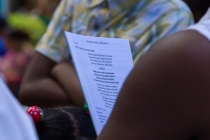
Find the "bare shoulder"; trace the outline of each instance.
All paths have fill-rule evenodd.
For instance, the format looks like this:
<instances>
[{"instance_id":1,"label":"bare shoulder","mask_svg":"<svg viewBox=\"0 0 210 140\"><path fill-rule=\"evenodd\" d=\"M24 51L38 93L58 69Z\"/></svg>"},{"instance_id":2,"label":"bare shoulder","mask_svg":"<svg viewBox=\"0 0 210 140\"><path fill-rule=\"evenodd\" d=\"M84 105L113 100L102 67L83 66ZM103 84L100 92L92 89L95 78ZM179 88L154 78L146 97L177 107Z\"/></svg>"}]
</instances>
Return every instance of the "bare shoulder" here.
<instances>
[{"instance_id":1,"label":"bare shoulder","mask_svg":"<svg viewBox=\"0 0 210 140\"><path fill-rule=\"evenodd\" d=\"M104 138L109 139L113 138L118 139L122 138L126 139L143 139L147 140L154 139L160 140L165 139L177 140L188 139L199 136L210 137L210 110L209 112L210 104L210 54L210 43L205 37L194 31L183 31L162 39L160 41L153 45L152 49L138 62L124 84L112 113L108 122L100 136L101 140Z\"/></svg>"},{"instance_id":2,"label":"bare shoulder","mask_svg":"<svg viewBox=\"0 0 210 140\"><path fill-rule=\"evenodd\" d=\"M125 84L125 86L131 82L138 84L148 85L148 86L152 84L153 86L157 85L157 87L160 91L160 88L167 89L174 88L178 91L185 91L183 90L189 91L189 90L193 91L210 90L209 86L210 82L210 42L204 37L196 31L183 31L162 39L153 46L151 50L139 61L133 71ZM133 77L139 77L138 79Z\"/></svg>"},{"instance_id":3,"label":"bare shoulder","mask_svg":"<svg viewBox=\"0 0 210 140\"><path fill-rule=\"evenodd\" d=\"M207 39L197 32L192 30L188 30L190 31L185 31L174 34L168 37L166 37L162 39L155 44L153 45L152 49L151 49L143 60L144 61L148 61L154 59L161 62L157 64L161 65L161 63L165 65L166 64L170 61L178 62L180 64L184 64L187 66L195 65L200 64L204 64L201 62L205 62L210 61L210 54L210 43ZM137 66L141 65L141 60ZM208 66L209 62L204 65ZM171 65L176 66L176 63Z\"/></svg>"},{"instance_id":4,"label":"bare shoulder","mask_svg":"<svg viewBox=\"0 0 210 140\"><path fill-rule=\"evenodd\" d=\"M187 80L191 81L190 83L194 82L198 84L199 80L210 80L209 74L210 66L210 43L207 39L197 32L188 30L190 31L185 31L177 33L168 37L164 38L155 44L145 57L139 61L135 68L133 73L140 74L140 70L152 73L158 76L158 75L163 76L172 80Z\"/></svg>"}]
</instances>

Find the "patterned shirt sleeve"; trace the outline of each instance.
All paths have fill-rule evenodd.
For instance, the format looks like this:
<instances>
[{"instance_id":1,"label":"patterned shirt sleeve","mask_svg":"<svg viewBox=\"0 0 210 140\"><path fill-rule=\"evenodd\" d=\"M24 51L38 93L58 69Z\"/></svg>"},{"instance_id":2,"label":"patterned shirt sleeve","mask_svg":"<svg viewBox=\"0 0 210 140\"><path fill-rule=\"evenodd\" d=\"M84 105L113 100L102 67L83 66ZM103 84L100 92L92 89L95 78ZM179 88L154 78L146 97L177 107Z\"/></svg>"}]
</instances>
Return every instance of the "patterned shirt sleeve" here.
<instances>
[{"instance_id":1,"label":"patterned shirt sleeve","mask_svg":"<svg viewBox=\"0 0 210 140\"><path fill-rule=\"evenodd\" d=\"M143 35L140 39L141 42L144 42L141 44L147 44L139 51L138 52L134 60L134 65L139 59L139 58L147 52L155 42L163 37L168 36L172 34L182 30L186 28L190 25L194 23L192 15L190 12L186 11L184 12L181 8L180 10L174 9L176 10L173 10L169 13L164 14L152 27L150 32L146 32L150 34L147 34Z\"/></svg>"},{"instance_id":2,"label":"patterned shirt sleeve","mask_svg":"<svg viewBox=\"0 0 210 140\"><path fill-rule=\"evenodd\" d=\"M69 56L69 51L66 43L64 35L64 31L69 31L71 26L72 20L71 22L72 12L71 6L72 0L62 0L59 5L55 12L46 32L41 39L37 45L36 50L38 52L54 61L58 63L64 60L68 60L70 55Z\"/></svg>"}]
</instances>

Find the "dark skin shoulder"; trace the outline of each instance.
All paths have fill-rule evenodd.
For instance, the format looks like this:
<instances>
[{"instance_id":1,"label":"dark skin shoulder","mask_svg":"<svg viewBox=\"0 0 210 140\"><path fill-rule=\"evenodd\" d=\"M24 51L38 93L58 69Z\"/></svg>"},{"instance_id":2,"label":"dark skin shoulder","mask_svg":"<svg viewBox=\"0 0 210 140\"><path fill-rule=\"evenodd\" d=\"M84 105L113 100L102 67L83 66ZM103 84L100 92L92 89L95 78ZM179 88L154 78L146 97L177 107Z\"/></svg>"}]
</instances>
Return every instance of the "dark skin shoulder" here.
<instances>
[{"instance_id":1,"label":"dark skin shoulder","mask_svg":"<svg viewBox=\"0 0 210 140\"><path fill-rule=\"evenodd\" d=\"M97 140L120 140L124 139L135 140L206 140L210 139L210 59L210 42L204 37L195 31L184 31L162 39L153 45L152 49L138 62L124 84L110 118Z\"/></svg>"}]
</instances>

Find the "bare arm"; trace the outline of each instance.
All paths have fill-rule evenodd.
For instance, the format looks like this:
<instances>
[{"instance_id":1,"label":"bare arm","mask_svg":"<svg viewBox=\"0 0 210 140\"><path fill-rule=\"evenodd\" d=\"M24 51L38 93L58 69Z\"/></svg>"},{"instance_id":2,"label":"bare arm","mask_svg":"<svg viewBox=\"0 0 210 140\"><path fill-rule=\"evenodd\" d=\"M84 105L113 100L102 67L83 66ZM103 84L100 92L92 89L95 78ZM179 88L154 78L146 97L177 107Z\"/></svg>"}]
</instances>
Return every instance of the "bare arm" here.
<instances>
[{"instance_id":1,"label":"bare arm","mask_svg":"<svg viewBox=\"0 0 210 140\"><path fill-rule=\"evenodd\" d=\"M142 140L189 140L195 138L199 139L200 137L206 139L210 132L209 124L210 112L209 114L210 102L209 104L210 96L210 77L209 73L210 69L210 43L203 37L195 31L185 31L164 39L155 44L145 57L140 60L126 81L120 94L109 120L97 140L119 140L123 139Z\"/></svg>"},{"instance_id":2,"label":"bare arm","mask_svg":"<svg viewBox=\"0 0 210 140\"><path fill-rule=\"evenodd\" d=\"M51 77L51 72L53 68L57 63L54 62L59 62L70 59L65 55L67 53L64 51L68 51L66 43L63 39L64 39L64 31L71 29L72 17L71 11L67 16L66 14L66 10L73 6L72 0L62 0L58 6L48 27L45 33L42 38L37 45L36 50L41 53L36 53L32 60L28 70L27 71L21 87L20 94L20 98L23 103L28 105L32 104L41 105L49 104L47 105L55 105L59 104L60 105L67 104L71 103L67 95L60 85L59 85L57 81Z\"/></svg>"},{"instance_id":3,"label":"bare arm","mask_svg":"<svg viewBox=\"0 0 210 140\"><path fill-rule=\"evenodd\" d=\"M19 95L20 100L23 104L28 105L50 106L53 106L58 104L61 105L70 104L69 100L67 95L58 83L53 79L50 76L52 68L56 65L56 63L48 58L39 53L36 53L33 57L32 61L30 63L29 68L28 68L22 83Z\"/></svg>"},{"instance_id":4,"label":"bare arm","mask_svg":"<svg viewBox=\"0 0 210 140\"><path fill-rule=\"evenodd\" d=\"M58 81L66 92L69 98L73 104L73 105L77 106L81 108L83 108L84 102L85 101L81 86L75 69L73 65L68 62L62 62L53 68L52 72L52 76Z\"/></svg>"}]
</instances>

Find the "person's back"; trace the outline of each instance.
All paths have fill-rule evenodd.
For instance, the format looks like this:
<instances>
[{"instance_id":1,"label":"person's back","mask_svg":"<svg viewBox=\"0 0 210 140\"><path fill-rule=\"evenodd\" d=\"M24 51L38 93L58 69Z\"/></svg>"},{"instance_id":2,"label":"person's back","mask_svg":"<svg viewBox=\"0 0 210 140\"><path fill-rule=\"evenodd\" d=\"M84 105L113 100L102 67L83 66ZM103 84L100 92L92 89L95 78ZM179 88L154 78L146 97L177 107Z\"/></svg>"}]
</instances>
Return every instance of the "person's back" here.
<instances>
[{"instance_id":1,"label":"person's back","mask_svg":"<svg viewBox=\"0 0 210 140\"><path fill-rule=\"evenodd\" d=\"M152 49L140 60L126 81L121 92L108 122L97 140L117 139L148 140L209 140L210 138L210 86L210 28L210 9L207 14L197 25L189 27L189 30L183 31L162 39L154 45Z\"/></svg>"}]
</instances>

